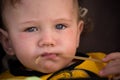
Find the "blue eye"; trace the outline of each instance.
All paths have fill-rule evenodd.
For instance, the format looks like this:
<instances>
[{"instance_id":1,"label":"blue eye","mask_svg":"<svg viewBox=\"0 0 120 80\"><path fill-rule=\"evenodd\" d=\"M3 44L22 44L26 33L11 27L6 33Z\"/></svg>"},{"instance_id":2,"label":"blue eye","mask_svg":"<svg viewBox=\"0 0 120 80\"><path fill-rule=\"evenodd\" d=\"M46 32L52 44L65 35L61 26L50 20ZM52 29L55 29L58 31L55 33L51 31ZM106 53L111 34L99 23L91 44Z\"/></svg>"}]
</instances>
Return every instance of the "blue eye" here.
<instances>
[{"instance_id":1,"label":"blue eye","mask_svg":"<svg viewBox=\"0 0 120 80\"><path fill-rule=\"evenodd\" d=\"M34 27L30 27L24 30L27 32L33 32L38 31L38 28Z\"/></svg>"},{"instance_id":2,"label":"blue eye","mask_svg":"<svg viewBox=\"0 0 120 80\"><path fill-rule=\"evenodd\" d=\"M56 27L56 29L65 29L66 27L66 26L62 24L58 24L54 27Z\"/></svg>"}]
</instances>

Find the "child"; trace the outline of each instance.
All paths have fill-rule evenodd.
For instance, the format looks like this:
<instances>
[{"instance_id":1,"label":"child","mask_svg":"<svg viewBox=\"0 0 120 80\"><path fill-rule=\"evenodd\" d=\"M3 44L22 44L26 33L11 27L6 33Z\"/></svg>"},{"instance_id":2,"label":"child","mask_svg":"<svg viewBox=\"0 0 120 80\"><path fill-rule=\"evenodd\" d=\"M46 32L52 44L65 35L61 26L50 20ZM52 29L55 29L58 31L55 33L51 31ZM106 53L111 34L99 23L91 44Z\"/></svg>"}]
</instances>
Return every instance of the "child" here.
<instances>
[{"instance_id":1,"label":"child","mask_svg":"<svg viewBox=\"0 0 120 80\"><path fill-rule=\"evenodd\" d=\"M1 73L0 79L7 80L17 80L19 79L28 80L30 76L37 76L36 78L32 77L33 80L37 79L46 80L69 80L92 79L99 80L103 79L107 80L109 78L107 77L102 77L98 76L100 70L106 65L103 63L101 63L88 60L77 60L72 58L64 57L67 56L73 56L77 55L86 57L91 58L93 57L98 59L102 59L105 55L101 53L92 53L88 55L76 52L76 48L79 46L79 42L80 36L82 32L85 27L83 26L84 24L83 18L87 11L83 8L80 8L80 3L78 6L78 0L25 0L1 0L1 20L2 24L0 31L1 38L1 43L3 47L7 54L11 55L15 55L19 61L14 61L10 60L9 62L9 66L10 70L2 74ZM103 74L104 69L101 73L102 76L108 76L109 73L105 74ZM107 59L103 61L107 61L112 59L114 58ZM115 60L120 59L116 57L114 57ZM113 72L113 74L115 73L117 72ZM105 67L109 67L109 64L108 66Z\"/></svg>"}]
</instances>

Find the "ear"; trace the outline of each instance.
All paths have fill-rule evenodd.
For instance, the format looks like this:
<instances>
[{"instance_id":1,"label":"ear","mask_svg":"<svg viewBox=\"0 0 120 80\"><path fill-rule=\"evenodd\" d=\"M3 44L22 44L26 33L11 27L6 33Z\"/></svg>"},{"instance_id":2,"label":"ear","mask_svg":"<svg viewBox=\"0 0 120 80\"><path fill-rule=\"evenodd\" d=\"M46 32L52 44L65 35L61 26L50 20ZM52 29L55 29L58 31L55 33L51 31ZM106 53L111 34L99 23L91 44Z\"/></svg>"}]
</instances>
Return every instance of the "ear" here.
<instances>
[{"instance_id":1,"label":"ear","mask_svg":"<svg viewBox=\"0 0 120 80\"><path fill-rule=\"evenodd\" d=\"M9 39L8 32L0 28L0 43L2 44L3 48L7 54L12 55L14 55L11 43Z\"/></svg>"},{"instance_id":2,"label":"ear","mask_svg":"<svg viewBox=\"0 0 120 80\"><path fill-rule=\"evenodd\" d=\"M78 24L77 28L78 27L77 31L78 35L77 33L77 47L79 47L80 40L80 36L83 30L84 24L84 23L81 19L78 23Z\"/></svg>"}]
</instances>

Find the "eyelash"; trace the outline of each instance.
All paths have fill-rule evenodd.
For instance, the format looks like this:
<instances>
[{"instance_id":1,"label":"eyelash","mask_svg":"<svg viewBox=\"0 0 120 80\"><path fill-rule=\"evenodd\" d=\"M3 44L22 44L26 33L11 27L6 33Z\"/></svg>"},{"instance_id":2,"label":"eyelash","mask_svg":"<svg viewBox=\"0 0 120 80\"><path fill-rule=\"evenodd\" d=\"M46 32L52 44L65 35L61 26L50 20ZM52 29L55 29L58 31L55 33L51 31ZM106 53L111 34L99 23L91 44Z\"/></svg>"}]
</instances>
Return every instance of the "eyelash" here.
<instances>
[{"instance_id":1,"label":"eyelash","mask_svg":"<svg viewBox=\"0 0 120 80\"><path fill-rule=\"evenodd\" d=\"M34 32L38 31L38 28L34 26L30 27L29 27L24 30L26 32ZM67 28L67 26L63 24L56 24L55 27L55 29L60 30L65 30L63 29Z\"/></svg>"},{"instance_id":2,"label":"eyelash","mask_svg":"<svg viewBox=\"0 0 120 80\"><path fill-rule=\"evenodd\" d=\"M38 31L38 28L34 27L30 27L24 30L26 32L34 32Z\"/></svg>"},{"instance_id":3,"label":"eyelash","mask_svg":"<svg viewBox=\"0 0 120 80\"><path fill-rule=\"evenodd\" d=\"M62 30L66 28L67 26L63 24L59 24L55 25L55 28L59 30ZM57 28L57 26L58 26L58 27Z\"/></svg>"}]
</instances>

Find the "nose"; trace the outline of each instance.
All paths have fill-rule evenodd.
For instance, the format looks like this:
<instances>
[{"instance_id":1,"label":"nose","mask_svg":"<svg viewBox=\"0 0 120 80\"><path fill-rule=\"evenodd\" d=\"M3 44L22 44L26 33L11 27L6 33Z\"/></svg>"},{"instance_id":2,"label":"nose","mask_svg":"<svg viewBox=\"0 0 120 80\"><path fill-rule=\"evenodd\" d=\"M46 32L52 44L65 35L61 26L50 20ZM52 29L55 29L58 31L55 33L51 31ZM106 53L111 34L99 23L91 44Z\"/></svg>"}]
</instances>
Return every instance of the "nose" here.
<instances>
[{"instance_id":1,"label":"nose","mask_svg":"<svg viewBox=\"0 0 120 80\"><path fill-rule=\"evenodd\" d=\"M40 37L39 44L40 47L54 47L55 45L54 33L49 31L50 32L43 32Z\"/></svg>"}]
</instances>

